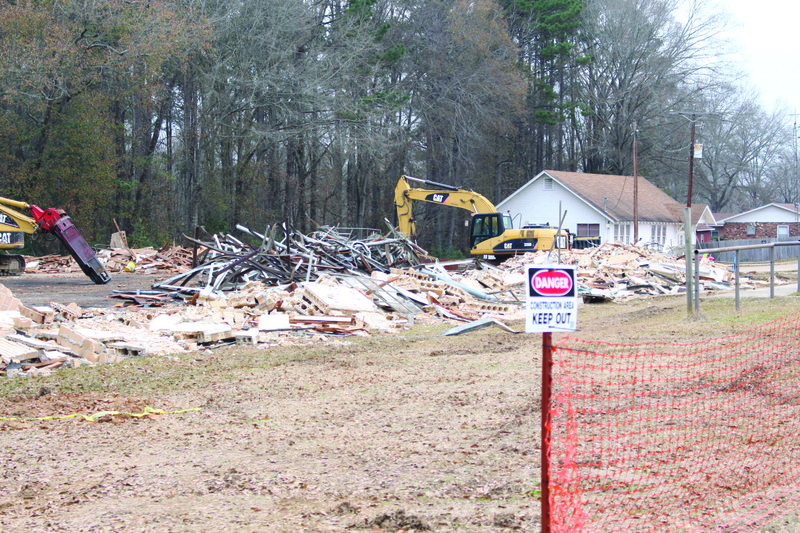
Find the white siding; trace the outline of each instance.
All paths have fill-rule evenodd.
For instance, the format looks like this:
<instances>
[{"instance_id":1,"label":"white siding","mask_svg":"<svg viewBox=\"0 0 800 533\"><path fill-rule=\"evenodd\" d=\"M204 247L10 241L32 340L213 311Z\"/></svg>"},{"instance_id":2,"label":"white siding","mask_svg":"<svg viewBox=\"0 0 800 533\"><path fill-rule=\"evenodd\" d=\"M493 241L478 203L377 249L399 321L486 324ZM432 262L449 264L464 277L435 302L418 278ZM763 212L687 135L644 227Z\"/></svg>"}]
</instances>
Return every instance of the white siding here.
<instances>
[{"instance_id":1,"label":"white siding","mask_svg":"<svg viewBox=\"0 0 800 533\"><path fill-rule=\"evenodd\" d=\"M613 239L613 227L608 219L596 210L575 196L558 182L554 182L553 190L544 190L544 179L539 179L528 187L512 197L502 202L497 208L504 212L509 211L514 219L514 223L520 227L527 225L548 223L557 228L559 221L559 214L566 212L563 227L574 233L578 224L599 224L602 241Z\"/></svg>"},{"instance_id":2,"label":"white siding","mask_svg":"<svg viewBox=\"0 0 800 533\"><path fill-rule=\"evenodd\" d=\"M514 220L515 227L548 223L554 227L558 226L559 214L566 213L563 227L575 234L578 224L599 224L601 242L614 241L615 223L603 214L576 196L555 180L552 190L545 190L544 179L540 178L528 186L499 204L497 208L503 212L510 212ZM665 249L681 245L683 241L683 231L682 224L666 224ZM639 222L639 237L646 242L650 241L652 223ZM633 225L630 220L621 222Z\"/></svg>"}]
</instances>

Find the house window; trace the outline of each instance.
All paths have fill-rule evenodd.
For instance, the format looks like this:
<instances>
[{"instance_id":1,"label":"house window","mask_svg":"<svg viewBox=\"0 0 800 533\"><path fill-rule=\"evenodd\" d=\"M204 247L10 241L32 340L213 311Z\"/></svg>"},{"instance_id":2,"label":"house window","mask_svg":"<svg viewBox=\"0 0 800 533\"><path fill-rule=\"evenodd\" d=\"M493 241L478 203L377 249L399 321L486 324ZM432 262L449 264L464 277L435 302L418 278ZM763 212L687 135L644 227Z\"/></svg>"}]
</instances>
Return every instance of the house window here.
<instances>
[{"instance_id":1,"label":"house window","mask_svg":"<svg viewBox=\"0 0 800 533\"><path fill-rule=\"evenodd\" d=\"M617 242L630 243L631 235L631 224L614 224L614 240Z\"/></svg>"},{"instance_id":2,"label":"house window","mask_svg":"<svg viewBox=\"0 0 800 533\"><path fill-rule=\"evenodd\" d=\"M543 188L545 191L550 191L554 190L554 183L553 179L549 177L545 177L544 179Z\"/></svg>"},{"instance_id":3,"label":"house window","mask_svg":"<svg viewBox=\"0 0 800 533\"><path fill-rule=\"evenodd\" d=\"M666 240L666 226L660 225L652 225L651 228L651 244L657 244L663 246Z\"/></svg>"},{"instance_id":4,"label":"house window","mask_svg":"<svg viewBox=\"0 0 800 533\"><path fill-rule=\"evenodd\" d=\"M592 237L600 235L600 224L577 224L577 237Z\"/></svg>"},{"instance_id":5,"label":"house window","mask_svg":"<svg viewBox=\"0 0 800 533\"><path fill-rule=\"evenodd\" d=\"M777 225L777 237L780 238L787 238L790 236L789 225Z\"/></svg>"},{"instance_id":6,"label":"house window","mask_svg":"<svg viewBox=\"0 0 800 533\"><path fill-rule=\"evenodd\" d=\"M746 234L749 236L755 236L756 232L756 229L755 224L747 224L746 229Z\"/></svg>"}]
</instances>

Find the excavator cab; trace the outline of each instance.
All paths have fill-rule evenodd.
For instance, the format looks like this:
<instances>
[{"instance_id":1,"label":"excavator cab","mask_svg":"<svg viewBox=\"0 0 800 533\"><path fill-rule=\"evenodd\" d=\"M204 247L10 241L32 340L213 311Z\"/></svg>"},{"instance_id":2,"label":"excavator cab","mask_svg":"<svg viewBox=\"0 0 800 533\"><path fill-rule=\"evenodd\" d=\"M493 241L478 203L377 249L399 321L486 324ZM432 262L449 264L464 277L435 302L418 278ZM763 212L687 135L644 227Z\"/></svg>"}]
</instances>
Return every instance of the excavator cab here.
<instances>
[{"instance_id":1,"label":"excavator cab","mask_svg":"<svg viewBox=\"0 0 800 533\"><path fill-rule=\"evenodd\" d=\"M470 248L474 247L479 243L498 236L502 234L507 229L513 229L513 223L510 214L492 213L477 213L472 216L470 223L470 235L469 239Z\"/></svg>"}]
</instances>

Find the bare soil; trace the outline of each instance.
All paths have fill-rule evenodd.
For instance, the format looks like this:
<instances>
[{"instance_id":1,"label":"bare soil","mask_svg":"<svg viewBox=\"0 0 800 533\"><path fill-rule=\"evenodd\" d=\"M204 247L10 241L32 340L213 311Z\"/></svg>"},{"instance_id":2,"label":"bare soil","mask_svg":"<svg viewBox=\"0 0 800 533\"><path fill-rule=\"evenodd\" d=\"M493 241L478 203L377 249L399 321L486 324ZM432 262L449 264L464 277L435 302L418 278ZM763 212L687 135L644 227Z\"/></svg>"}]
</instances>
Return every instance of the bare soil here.
<instances>
[{"instance_id":1,"label":"bare soil","mask_svg":"<svg viewBox=\"0 0 800 533\"><path fill-rule=\"evenodd\" d=\"M170 357L132 359L120 364L65 370L52 377L9 380L0 386L0 530L33 532L118 531L154 532L183 531L333 532L338 531L539 531L540 407L541 335L511 334L494 327L458 336L438 336L451 325L423 326L402 333L364 338L333 337L310 344L280 348L223 348ZM732 302L703 304L709 317L686 319L683 297L579 308L580 336L599 336L608 340L691 340L752 325L752 316L731 317ZM743 303L766 314L800 309L797 297L778 302ZM148 407L167 411L139 417ZM57 418L101 413L93 422L81 417Z\"/></svg>"}]
</instances>

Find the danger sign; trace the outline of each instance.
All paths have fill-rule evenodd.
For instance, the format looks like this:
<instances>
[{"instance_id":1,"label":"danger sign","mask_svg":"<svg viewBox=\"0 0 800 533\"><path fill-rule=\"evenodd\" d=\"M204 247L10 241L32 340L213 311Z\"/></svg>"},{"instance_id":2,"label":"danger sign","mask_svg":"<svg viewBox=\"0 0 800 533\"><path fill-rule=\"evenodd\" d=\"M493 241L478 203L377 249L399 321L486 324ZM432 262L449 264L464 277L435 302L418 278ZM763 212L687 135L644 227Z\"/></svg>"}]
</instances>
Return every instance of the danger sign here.
<instances>
[{"instance_id":1,"label":"danger sign","mask_svg":"<svg viewBox=\"0 0 800 533\"><path fill-rule=\"evenodd\" d=\"M526 332L571 331L577 329L577 296L574 266L562 265L544 267L529 265L526 269L528 282L526 316Z\"/></svg>"}]
</instances>

